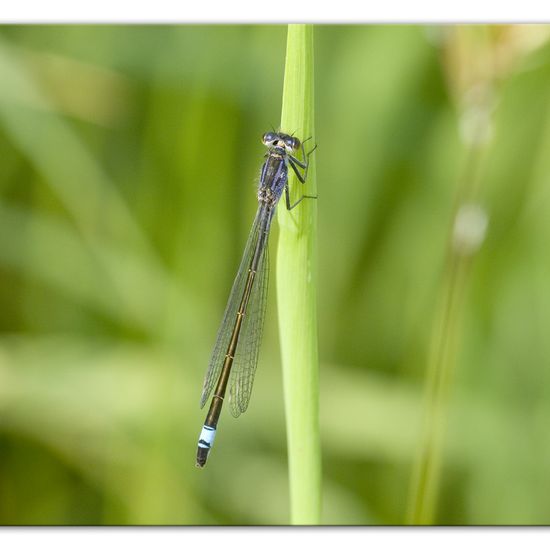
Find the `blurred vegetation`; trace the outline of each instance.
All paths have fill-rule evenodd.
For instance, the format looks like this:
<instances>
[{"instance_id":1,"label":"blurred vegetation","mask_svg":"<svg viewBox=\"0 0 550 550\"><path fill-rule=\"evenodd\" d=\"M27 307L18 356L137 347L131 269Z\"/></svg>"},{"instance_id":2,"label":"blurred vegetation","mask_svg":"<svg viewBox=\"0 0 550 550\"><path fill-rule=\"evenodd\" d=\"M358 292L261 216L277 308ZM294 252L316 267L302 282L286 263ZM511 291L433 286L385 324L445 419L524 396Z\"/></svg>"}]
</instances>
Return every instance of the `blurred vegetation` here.
<instances>
[{"instance_id":1,"label":"blurred vegetation","mask_svg":"<svg viewBox=\"0 0 550 550\"><path fill-rule=\"evenodd\" d=\"M215 449L204 472L194 468L196 444L204 414L198 407L203 375L256 206L255 187L262 158L261 134L280 119L286 26L27 26L0 26L0 524L286 524L289 520L286 450L274 286L270 290L266 330L250 409L237 421L224 413ZM322 26L315 29L316 128L319 225L319 315L324 524L400 524L405 521L413 466L420 439L427 365L437 335L439 304L444 295L455 213L462 202L474 203L489 219L485 242L468 252L468 268L459 297L461 315L452 326L456 342L445 407L448 411L435 522L449 524L549 524L550 324L549 190L550 156L550 30L549 26Z\"/></svg>"}]
</instances>

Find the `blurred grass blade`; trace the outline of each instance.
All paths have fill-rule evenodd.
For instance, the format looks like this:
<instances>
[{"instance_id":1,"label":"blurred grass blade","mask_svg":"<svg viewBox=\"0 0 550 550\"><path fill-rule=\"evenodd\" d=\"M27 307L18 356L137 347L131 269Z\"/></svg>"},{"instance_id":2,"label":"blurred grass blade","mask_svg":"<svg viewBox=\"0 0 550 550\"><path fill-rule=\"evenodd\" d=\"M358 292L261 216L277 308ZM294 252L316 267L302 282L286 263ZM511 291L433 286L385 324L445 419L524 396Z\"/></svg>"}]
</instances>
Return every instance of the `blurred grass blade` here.
<instances>
[{"instance_id":1,"label":"blurred grass blade","mask_svg":"<svg viewBox=\"0 0 550 550\"><path fill-rule=\"evenodd\" d=\"M426 383L425 407L424 411L425 419L419 450L412 478L408 517L408 522L412 524L432 524L434 519L441 469L441 465L446 422L447 409L454 367L459 327L460 309L463 299L465 280L465 267L463 263L452 262L443 285L443 297L434 330L433 347Z\"/></svg>"},{"instance_id":2,"label":"blurred grass blade","mask_svg":"<svg viewBox=\"0 0 550 550\"><path fill-rule=\"evenodd\" d=\"M71 226L50 219L45 222L46 226L57 230L62 227L66 237L77 247L79 239L84 243L118 297L118 304L111 304L111 308L118 306L129 319L133 319L153 333L165 331L166 302L176 300L183 306L176 309L181 312L195 301L189 293L185 295L180 285L166 269L122 195L68 121L56 113L54 104L35 81L20 52L4 40L0 40L0 73L4 75L0 91L0 124L12 141L29 160L70 214L76 227L73 235L68 235ZM42 272L53 274L51 259L44 257L42 246L46 240L40 231L36 235L36 249L40 254L35 261L45 261ZM95 306L101 310L105 304L105 298L99 298L103 289L98 287L95 292L89 292L87 298L97 297ZM23 258L24 249L14 251L14 256L25 262L32 260ZM67 251L59 246L57 256ZM179 320L186 325L185 317L182 313ZM144 285L149 289L147 295L142 292ZM73 256L66 256L65 263L70 262ZM79 285L70 284L75 289ZM64 278L58 277L58 283Z\"/></svg>"},{"instance_id":3,"label":"blurred grass blade","mask_svg":"<svg viewBox=\"0 0 550 550\"><path fill-rule=\"evenodd\" d=\"M175 284L166 272L156 269L141 256L111 242L103 242L99 244L102 256L116 275L116 286L109 276L100 269L94 256L88 248L84 247L79 234L69 222L59 217L35 210L9 204L0 200L0 264L20 274L26 274L34 280L47 285L66 298L77 301L81 305L106 315L111 319L134 327L138 327L150 334L159 332L167 289L174 287L174 294L170 298L191 308L193 303ZM195 329L182 313L179 326L190 335ZM141 292L145 285L148 292Z\"/></svg>"},{"instance_id":4,"label":"blurred grass blade","mask_svg":"<svg viewBox=\"0 0 550 550\"><path fill-rule=\"evenodd\" d=\"M0 122L11 139L28 157L74 218L84 237L94 242L99 224L103 231L112 231L117 237L125 240L127 247L130 243L143 253L154 254L149 242L116 187L77 134L65 120L55 112L55 107L33 78L16 50L4 41L0 41L0 71L3 75L2 94L0 104ZM18 97L26 97L28 101L20 102Z\"/></svg>"},{"instance_id":5,"label":"blurred grass blade","mask_svg":"<svg viewBox=\"0 0 550 550\"><path fill-rule=\"evenodd\" d=\"M492 94L488 92L494 87L490 61L494 53L487 39L487 28L473 28L473 37L470 29L461 29L452 35L451 44L459 43L477 52L449 70L453 81L459 81L458 75L468 83L454 86L460 108L459 119L462 141L466 149L466 156L458 186L453 217L453 226L447 241L446 262L440 289L440 297L432 332L430 354L425 390L424 425L417 456L413 469L409 499L408 522L412 524L433 524L435 520L442 470L443 454L449 405L462 328L461 323L472 257L484 240L488 219L484 209L478 203L479 188L482 180L480 169L493 137L492 110Z\"/></svg>"},{"instance_id":6,"label":"blurred grass blade","mask_svg":"<svg viewBox=\"0 0 550 550\"><path fill-rule=\"evenodd\" d=\"M291 521L295 524L315 524L320 522L321 498L321 464L318 407L319 396L316 297L316 200L304 200L299 206L290 212L283 207L279 208L280 231L277 266L277 289L287 431L291 510ZM281 130L290 133L294 132L301 140L314 136L313 43L313 28L308 25L289 25L283 95ZM316 195L314 155L312 156L306 185L302 186L292 173L288 182L295 202L303 193L310 195Z\"/></svg>"}]
</instances>

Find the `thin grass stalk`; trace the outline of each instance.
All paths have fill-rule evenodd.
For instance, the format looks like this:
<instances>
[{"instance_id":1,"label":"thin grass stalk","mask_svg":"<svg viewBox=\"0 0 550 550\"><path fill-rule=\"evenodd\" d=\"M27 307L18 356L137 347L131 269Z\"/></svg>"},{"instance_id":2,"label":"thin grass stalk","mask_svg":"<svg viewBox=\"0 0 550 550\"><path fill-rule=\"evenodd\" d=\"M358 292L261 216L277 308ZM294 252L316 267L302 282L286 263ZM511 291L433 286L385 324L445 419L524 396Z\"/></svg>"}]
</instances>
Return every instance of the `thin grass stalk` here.
<instances>
[{"instance_id":1,"label":"thin grass stalk","mask_svg":"<svg viewBox=\"0 0 550 550\"><path fill-rule=\"evenodd\" d=\"M433 348L426 381L425 417L421 443L413 473L407 522L414 525L431 525L434 521L441 477L443 448L447 417L447 407L449 400L455 366L461 315L464 297L468 263L466 259L451 257L443 286L441 305L434 329Z\"/></svg>"},{"instance_id":2,"label":"thin grass stalk","mask_svg":"<svg viewBox=\"0 0 550 550\"><path fill-rule=\"evenodd\" d=\"M491 139L491 106L488 94L473 96L472 90L489 89L494 86L486 60L479 75L479 67L472 67L468 57L465 70L455 70L462 78L466 74L471 80L458 95L462 101L462 122L470 122L469 132L462 131L461 135L467 146L467 155L462 176L459 182L453 217L453 225L449 233L447 254L439 304L432 331L431 346L425 389L424 422L417 456L413 467L406 523L417 525L428 525L434 523L442 474L443 451L446 428L448 405L451 394L462 323L461 322L469 274L474 254L482 244L486 230L487 216L478 199L481 180L480 170ZM484 43L484 54L491 56L490 44ZM459 33L457 39L470 38ZM485 29L480 29L483 37Z\"/></svg>"},{"instance_id":3,"label":"thin grass stalk","mask_svg":"<svg viewBox=\"0 0 550 550\"><path fill-rule=\"evenodd\" d=\"M321 511L321 458L318 411L319 401L319 382L316 299L317 273L316 242L317 209L315 200L306 199L290 212L283 208L278 211L280 231L277 262L277 297L287 431L291 524L319 524ZM281 130L295 135L302 139L314 136L313 43L313 30L311 25L289 25L288 30L282 108ZM289 184L293 203L303 194L316 195L315 164L313 154L306 184L302 185L290 171ZM306 144L306 150L313 148L314 138Z\"/></svg>"}]
</instances>

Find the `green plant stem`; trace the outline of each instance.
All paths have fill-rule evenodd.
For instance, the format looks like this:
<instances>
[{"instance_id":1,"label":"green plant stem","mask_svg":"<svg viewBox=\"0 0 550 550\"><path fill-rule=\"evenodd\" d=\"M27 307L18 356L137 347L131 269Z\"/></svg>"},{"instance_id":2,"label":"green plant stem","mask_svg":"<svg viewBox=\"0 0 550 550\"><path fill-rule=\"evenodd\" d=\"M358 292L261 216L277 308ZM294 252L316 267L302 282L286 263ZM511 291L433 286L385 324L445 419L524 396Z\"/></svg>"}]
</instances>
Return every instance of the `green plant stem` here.
<instances>
[{"instance_id":1,"label":"green plant stem","mask_svg":"<svg viewBox=\"0 0 550 550\"><path fill-rule=\"evenodd\" d=\"M321 461L318 410L319 397L316 298L317 269L316 264L316 200L305 199L292 212L280 207L278 214L280 230L277 263L277 290L287 432L291 514L291 523L296 524L316 524L320 522L321 504ZM309 25L289 25L283 93L281 129L304 139L314 135L313 80L313 28ZM293 202L303 194L316 195L314 154L312 156L306 185L302 185L290 171L289 183Z\"/></svg>"},{"instance_id":2,"label":"green plant stem","mask_svg":"<svg viewBox=\"0 0 550 550\"><path fill-rule=\"evenodd\" d=\"M456 360L457 345L460 328L461 313L468 267L468 259L454 256L450 258L448 269L443 286L442 299L437 321L434 329L433 348L426 381L426 394L424 426L419 451L413 472L407 522L414 525L428 525L433 524L440 484L442 453L446 424L447 408Z\"/></svg>"},{"instance_id":3,"label":"green plant stem","mask_svg":"<svg viewBox=\"0 0 550 550\"><path fill-rule=\"evenodd\" d=\"M425 387L424 419L420 443L412 474L407 516L407 523L414 525L429 525L434 523L442 469L443 448L446 428L448 404L451 391L461 330L461 321L469 271L471 266L472 258L470 254L461 253L453 244L452 229L449 233L446 266L442 282L440 299L432 331L431 348ZM483 151L473 149L469 154L459 186L453 217L454 221L461 205L475 200L479 178L479 166Z\"/></svg>"}]
</instances>

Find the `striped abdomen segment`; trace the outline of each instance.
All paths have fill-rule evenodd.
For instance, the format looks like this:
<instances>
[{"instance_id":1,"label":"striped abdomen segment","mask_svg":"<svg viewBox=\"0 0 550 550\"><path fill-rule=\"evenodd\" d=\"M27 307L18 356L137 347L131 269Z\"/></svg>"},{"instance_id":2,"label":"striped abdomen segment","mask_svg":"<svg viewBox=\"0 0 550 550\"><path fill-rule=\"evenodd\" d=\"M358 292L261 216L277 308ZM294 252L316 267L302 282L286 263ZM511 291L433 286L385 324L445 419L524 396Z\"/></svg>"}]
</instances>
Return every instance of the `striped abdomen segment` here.
<instances>
[{"instance_id":1,"label":"striped abdomen segment","mask_svg":"<svg viewBox=\"0 0 550 550\"><path fill-rule=\"evenodd\" d=\"M199 440L197 455L197 466L202 467L206 462L210 450L213 444L218 421L220 416L238 343L243 321L250 298L259 263L267 243L267 227L263 227L259 234L254 254L251 260L242 297L237 313L218 381L215 387L212 400ZM270 221L270 216L266 216L267 225Z\"/></svg>"}]
</instances>

